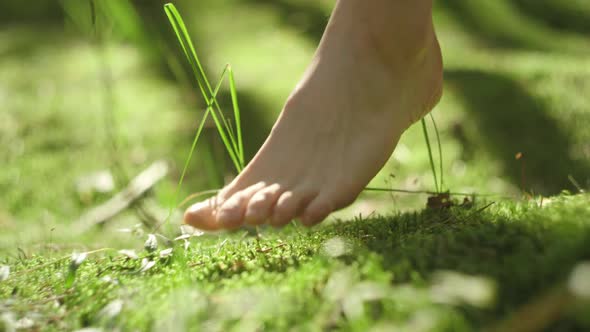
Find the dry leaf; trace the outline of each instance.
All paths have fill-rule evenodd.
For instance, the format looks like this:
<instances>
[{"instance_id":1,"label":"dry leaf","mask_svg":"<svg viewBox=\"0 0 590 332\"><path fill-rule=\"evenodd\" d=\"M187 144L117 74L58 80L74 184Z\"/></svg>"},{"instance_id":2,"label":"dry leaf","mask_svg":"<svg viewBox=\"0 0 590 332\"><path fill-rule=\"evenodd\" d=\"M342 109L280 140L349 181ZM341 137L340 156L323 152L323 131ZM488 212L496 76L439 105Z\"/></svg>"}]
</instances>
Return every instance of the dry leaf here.
<instances>
[{"instance_id":1,"label":"dry leaf","mask_svg":"<svg viewBox=\"0 0 590 332\"><path fill-rule=\"evenodd\" d=\"M1 267L0 265L0 281L4 281L7 280L10 274L10 267L6 265L2 265Z\"/></svg>"},{"instance_id":2,"label":"dry leaf","mask_svg":"<svg viewBox=\"0 0 590 332\"><path fill-rule=\"evenodd\" d=\"M136 250L122 249L124 250L119 250L118 252L123 255L131 259L138 259L139 257L135 251Z\"/></svg>"},{"instance_id":3,"label":"dry leaf","mask_svg":"<svg viewBox=\"0 0 590 332\"><path fill-rule=\"evenodd\" d=\"M152 268L156 263L153 261L149 260L146 258L145 257L142 261L142 263L141 267L139 271L141 273L145 272Z\"/></svg>"},{"instance_id":4,"label":"dry leaf","mask_svg":"<svg viewBox=\"0 0 590 332\"><path fill-rule=\"evenodd\" d=\"M165 258L171 256L172 252L173 252L173 248L169 248L160 251L159 256L161 258Z\"/></svg>"},{"instance_id":5,"label":"dry leaf","mask_svg":"<svg viewBox=\"0 0 590 332\"><path fill-rule=\"evenodd\" d=\"M156 236L153 234L148 234L148 237L145 243L144 242L144 247L149 253L153 252L158 249L158 244Z\"/></svg>"}]
</instances>

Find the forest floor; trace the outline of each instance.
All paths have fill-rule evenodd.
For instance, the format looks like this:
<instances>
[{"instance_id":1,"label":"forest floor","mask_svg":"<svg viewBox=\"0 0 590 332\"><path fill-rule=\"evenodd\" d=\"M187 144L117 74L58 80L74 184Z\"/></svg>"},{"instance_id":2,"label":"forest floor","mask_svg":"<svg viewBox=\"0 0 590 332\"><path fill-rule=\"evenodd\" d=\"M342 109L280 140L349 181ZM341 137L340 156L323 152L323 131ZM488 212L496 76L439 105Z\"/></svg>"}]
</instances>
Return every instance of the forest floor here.
<instances>
[{"instance_id":1,"label":"forest floor","mask_svg":"<svg viewBox=\"0 0 590 332\"><path fill-rule=\"evenodd\" d=\"M565 331L589 329L588 288L590 251L590 195L578 192L590 186L590 57L590 18L590 5L543 1L546 11L534 11L534 3L526 0L485 2L473 8L468 1L437 2L435 21L445 60L445 95L433 113L440 129L446 190L479 194L469 207L460 204L447 210L425 209L427 194L363 193L357 203L311 231L294 225L282 230L262 229L203 235L169 242L179 235L181 210L175 211L169 224L161 229L157 249L149 253L143 248L151 230L140 225L146 218L133 207L99 228L83 233L75 227L78 216L108 200L127 185L128 180L156 160L166 159L171 170L166 178L151 189L140 203L156 220L163 220L174 203L176 185L201 113L191 86L172 79L159 60L154 60L142 47L115 39L100 46L61 22L3 23L0 33L0 231L0 329L69 330L87 327L129 330L332 330L438 330ZM218 74L228 61L235 69L248 158L265 138L284 101L310 59L330 9L328 2L300 0L218 0L194 2L177 1L209 71ZM434 183L420 125L405 133L394 155L370 186L414 191L431 191ZM232 171L213 126L207 128L180 192L181 198L192 192L220 187ZM169 30L162 28L171 47L177 47Z\"/></svg>"}]
</instances>

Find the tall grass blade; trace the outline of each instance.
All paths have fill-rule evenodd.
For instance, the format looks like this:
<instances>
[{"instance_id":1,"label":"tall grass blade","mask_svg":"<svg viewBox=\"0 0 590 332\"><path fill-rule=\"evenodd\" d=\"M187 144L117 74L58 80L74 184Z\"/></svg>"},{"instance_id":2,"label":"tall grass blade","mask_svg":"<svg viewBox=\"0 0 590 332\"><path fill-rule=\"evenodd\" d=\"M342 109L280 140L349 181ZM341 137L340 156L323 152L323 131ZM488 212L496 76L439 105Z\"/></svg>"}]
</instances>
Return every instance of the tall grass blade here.
<instances>
[{"instance_id":1,"label":"tall grass blade","mask_svg":"<svg viewBox=\"0 0 590 332\"><path fill-rule=\"evenodd\" d=\"M189 165L195 150L200 136L203 130L209 115L212 111L212 106L210 102L207 107L206 111L202 118L192 143L190 151L185 163L179 180L177 186L174 198L174 203L170 207L169 212L167 217L162 224L167 223L173 212L173 210L177 205L178 200L181 186L183 182L185 176ZM226 71L224 70L220 79L214 90L212 95L212 99L216 98L221 86L226 73ZM159 229L161 225L158 225L155 230Z\"/></svg>"},{"instance_id":2,"label":"tall grass blade","mask_svg":"<svg viewBox=\"0 0 590 332\"><path fill-rule=\"evenodd\" d=\"M433 177L434 181L435 187L436 192L440 192L439 189L437 176L433 158L432 150L427 129L426 122L423 117L421 120L423 131L424 137L426 142L428 153L430 163Z\"/></svg>"},{"instance_id":3,"label":"tall grass blade","mask_svg":"<svg viewBox=\"0 0 590 332\"><path fill-rule=\"evenodd\" d=\"M442 144L440 138L439 130L433 115L429 113L431 119L435 130L439 156L440 185L439 187L441 192L445 191L444 190L444 180L443 161Z\"/></svg>"},{"instance_id":4,"label":"tall grass blade","mask_svg":"<svg viewBox=\"0 0 590 332\"><path fill-rule=\"evenodd\" d=\"M166 219L155 227L153 231L157 231L163 225L168 223L173 213L174 209L177 205L178 199L180 193L180 189L187 171L194 152L201 134L204 128L205 124L210 112L209 106L202 118L196 133L193 140L188 156L186 160L179 180L177 184L174 196L174 203L170 205L170 207Z\"/></svg>"},{"instance_id":5,"label":"tall grass blade","mask_svg":"<svg viewBox=\"0 0 590 332\"><path fill-rule=\"evenodd\" d=\"M237 95L234 75L230 65L226 65L214 89L208 80L191 40L188 31L180 14L173 4L169 3L164 6L165 12L176 35L182 50L190 65L202 95L205 100L207 107L205 112L201 120L194 138L174 194L174 203L170 207L167 218L161 223L154 228L157 230L164 224L168 223L177 204L182 184L198 142L204 128L209 114L213 118L217 130L233 163L235 168L239 173L244 167L244 157L241 127L240 120L240 113L237 101ZM225 118L217 100L217 96L227 74L229 78L229 82L237 133L234 133L231 123Z\"/></svg>"},{"instance_id":6,"label":"tall grass blade","mask_svg":"<svg viewBox=\"0 0 590 332\"><path fill-rule=\"evenodd\" d=\"M236 134L238 141L238 146L239 156L242 168L245 166L244 155L244 151L242 137L241 121L240 112L237 96L237 92L234 74L231 66L228 67L229 77L230 91L231 95L233 110L234 108L234 120L236 125L236 129L237 133Z\"/></svg>"},{"instance_id":7,"label":"tall grass blade","mask_svg":"<svg viewBox=\"0 0 590 332\"><path fill-rule=\"evenodd\" d=\"M223 126L227 132L231 146L234 154L237 158L237 163L232 160L238 173L244 168L243 162L240 157L242 154L240 151L238 144L238 140L236 140L236 136L231 125L231 122L225 117L223 113L219 109L219 118L221 118ZM208 107L212 107L212 112L214 112L213 106L216 102L216 98L224 79L231 69L229 64L224 67L220 78L211 98L208 103ZM219 131L220 127L216 121L216 126ZM227 144L225 149L228 149ZM241 140L241 136L239 139Z\"/></svg>"},{"instance_id":8,"label":"tall grass blade","mask_svg":"<svg viewBox=\"0 0 590 332\"><path fill-rule=\"evenodd\" d=\"M227 122L223 116L220 106L215 97L208 98L213 95L213 91L198 57L185 24L179 12L173 4L169 3L164 6L165 12L180 43L182 49L192 69L200 90L208 106L214 105L211 110L211 115L214 121L219 134L233 163L238 172L242 170L240 159L238 158L239 152L239 145L236 139L230 134Z\"/></svg>"}]
</instances>

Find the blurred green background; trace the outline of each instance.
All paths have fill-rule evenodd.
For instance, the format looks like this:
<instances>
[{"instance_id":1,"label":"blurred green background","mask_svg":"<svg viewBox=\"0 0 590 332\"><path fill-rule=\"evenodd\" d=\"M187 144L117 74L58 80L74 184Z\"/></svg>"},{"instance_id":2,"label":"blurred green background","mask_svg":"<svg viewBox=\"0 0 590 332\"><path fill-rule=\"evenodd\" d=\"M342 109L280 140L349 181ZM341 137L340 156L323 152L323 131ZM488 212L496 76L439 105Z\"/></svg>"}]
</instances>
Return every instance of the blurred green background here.
<instances>
[{"instance_id":1,"label":"blurred green background","mask_svg":"<svg viewBox=\"0 0 590 332\"><path fill-rule=\"evenodd\" d=\"M140 207L160 221L173 201L175 188L204 106L163 11L164 1L97 0L94 9L87 0L37 0L26 7L21 0L0 1L0 202L0 249L19 243L61 234L85 211L100 204L125 187L129 179L158 159L168 160L172 172L154 188ZM548 195L575 189L574 182L587 189L590 179L590 1L529 0L436 0L435 21L445 61L445 95L433 114L441 132L447 188L456 192L494 193L519 197L523 189L530 193ZM180 0L174 2L184 17L209 76L217 78L226 63L231 63L236 76L247 157L251 158L265 139L286 98L309 62L335 1L301 0ZM406 132L394 155L370 186L411 190L433 190L426 148L419 125ZM213 125L208 124L182 188L181 197L203 190L221 187L234 173ZM367 193L342 216L423 208L425 195L381 194ZM131 212L118 217L123 224L137 224L138 215ZM88 177L98 172L107 178L106 183ZM220 98L229 106L227 85ZM173 215L173 222L180 222L179 214Z\"/></svg>"}]
</instances>

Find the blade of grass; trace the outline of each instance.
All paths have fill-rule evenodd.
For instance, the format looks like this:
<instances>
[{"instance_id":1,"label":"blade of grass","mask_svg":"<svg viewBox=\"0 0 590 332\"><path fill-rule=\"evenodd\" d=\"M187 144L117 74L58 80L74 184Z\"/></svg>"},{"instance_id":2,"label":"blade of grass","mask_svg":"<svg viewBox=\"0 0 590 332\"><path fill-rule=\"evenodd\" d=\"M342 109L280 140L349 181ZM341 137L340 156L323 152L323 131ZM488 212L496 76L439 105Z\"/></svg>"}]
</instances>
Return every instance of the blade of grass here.
<instances>
[{"instance_id":1,"label":"blade of grass","mask_svg":"<svg viewBox=\"0 0 590 332\"><path fill-rule=\"evenodd\" d=\"M169 3L164 6L166 14L180 43L182 49L190 64L202 94L208 105L215 105L215 109L212 109L211 114L219 134L238 172L241 171L240 162L237 155L239 154L238 147L239 145L234 137L229 132L229 127L222 114L220 106L215 97L209 98L208 96L213 94L212 89L191 40L181 15L173 4ZM216 114L215 110L220 113Z\"/></svg>"},{"instance_id":2,"label":"blade of grass","mask_svg":"<svg viewBox=\"0 0 590 332\"><path fill-rule=\"evenodd\" d=\"M242 168L245 166L244 155L244 151L242 138L241 119L239 106L237 96L237 92L234 74L230 65L228 68L229 76L230 92L232 101L232 105L234 110L234 120L236 125L236 129L237 133L236 134L238 141L239 156Z\"/></svg>"},{"instance_id":3,"label":"blade of grass","mask_svg":"<svg viewBox=\"0 0 590 332\"><path fill-rule=\"evenodd\" d=\"M238 141L236 141L231 124L221 113L220 116L223 119L225 128L226 128L229 134L233 149L234 152L237 157L237 163L234 162L234 166L235 166L238 173L244 168L243 153L243 148L241 147L241 143L237 144L242 141L241 134L241 129L239 129L239 121L236 125L239 131L237 135L238 137ZM228 63L222 72L221 76L217 85L215 89L211 100L215 100L218 93L225 77L228 75L230 79L230 90L231 88L231 78L233 75L231 69L231 67ZM239 118L239 110L236 112L234 109L234 113L238 113L238 122ZM208 106L212 107L211 102ZM232 100L234 98L232 95Z\"/></svg>"},{"instance_id":4,"label":"blade of grass","mask_svg":"<svg viewBox=\"0 0 590 332\"><path fill-rule=\"evenodd\" d=\"M436 191L438 193L440 193L438 185L438 181L432 153L432 150L427 129L426 122L423 117L421 120L423 131L424 136L427 147L429 159L430 163Z\"/></svg>"},{"instance_id":5,"label":"blade of grass","mask_svg":"<svg viewBox=\"0 0 590 332\"><path fill-rule=\"evenodd\" d=\"M442 146L440 138L439 130L433 115L430 112L430 117L432 121L435 131L438 148L439 158L440 183L440 184L439 188L442 193L444 190L444 178L443 163L443 159Z\"/></svg>"},{"instance_id":6,"label":"blade of grass","mask_svg":"<svg viewBox=\"0 0 590 332\"><path fill-rule=\"evenodd\" d=\"M218 189L214 189L212 190L208 190L191 194L185 198L182 202L178 204L177 208L182 208L192 200L196 198L202 197L205 196L213 195L217 194L220 190Z\"/></svg>"},{"instance_id":7,"label":"blade of grass","mask_svg":"<svg viewBox=\"0 0 590 332\"><path fill-rule=\"evenodd\" d=\"M170 205L170 207L166 219L155 227L153 231L157 231L163 225L168 223L173 213L174 208L177 206L178 198L180 191L180 189L187 171L198 141L203 129L211 109L209 106L203 116L193 140L188 156L184 164L184 166L174 194L174 203Z\"/></svg>"},{"instance_id":8,"label":"blade of grass","mask_svg":"<svg viewBox=\"0 0 590 332\"><path fill-rule=\"evenodd\" d=\"M164 224L168 223L171 216L174 208L178 205L178 198L180 191L180 189L187 171L194 152L196 148L199 138L204 128L206 121L208 117L209 113L212 113L212 107L210 102L205 113L203 116L193 140L189 154L186 160L179 180L177 185L176 190L174 197L174 204L170 205L169 212L167 217L164 222L156 226L154 231L156 231ZM224 70L218 83L213 91L212 98L216 98L224 79L226 71Z\"/></svg>"},{"instance_id":9,"label":"blade of grass","mask_svg":"<svg viewBox=\"0 0 590 332\"><path fill-rule=\"evenodd\" d=\"M190 65L201 92L208 106L213 103L215 103L217 107L218 105L215 98L209 98L209 95L212 94L211 84L209 82L197 55L181 15L173 4L169 3L164 6L165 11L180 43L182 49ZM224 144L233 161L236 157L232 148L231 150L224 128L227 127L225 121L222 126L215 112L212 112L212 116ZM207 92L205 89L207 86Z\"/></svg>"},{"instance_id":10,"label":"blade of grass","mask_svg":"<svg viewBox=\"0 0 590 332\"><path fill-rule=\"evenodd\" d=\"M415 190L410 190L390 188L366 187L363 191L382 192L391 192L409 194L422 194L435 195L439 192ZM515 197L494 193L477 193L455 192L448 192L449 195L454 196L464 196L487 197L496 197L508 199L514 199Z\"/></svg>"}]
</instances>

